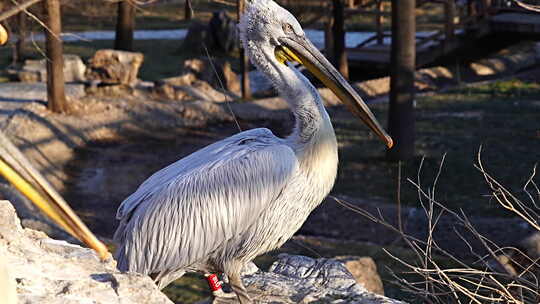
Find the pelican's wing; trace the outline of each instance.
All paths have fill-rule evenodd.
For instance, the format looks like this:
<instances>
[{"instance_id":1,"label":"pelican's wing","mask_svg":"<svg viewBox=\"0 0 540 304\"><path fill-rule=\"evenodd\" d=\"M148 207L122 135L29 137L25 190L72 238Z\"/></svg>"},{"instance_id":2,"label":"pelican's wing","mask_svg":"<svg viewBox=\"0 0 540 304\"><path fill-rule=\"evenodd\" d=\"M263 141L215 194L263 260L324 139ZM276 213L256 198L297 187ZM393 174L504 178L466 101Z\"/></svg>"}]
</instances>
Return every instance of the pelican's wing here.
<instances>
[{"instance_id":1,"label":"pelican's wing","mask_svg":"<svg viewBox=\"0 0 540 304\"><path fill-rule=\"evenodd\" d=\"M256 129L237 134L198 151L155 173L139 187L137 191L127 198L118 209L117 217L121 222L114 239L122 245L117 252L118 268L124 271L133 271L146 274L173 271L189 266L205 257L228 240L237 236L246 230L269 204L279 196L281 191L298 168L297 158L291 148L284 144L267 129Z\"/></svg>"}]
</instances>

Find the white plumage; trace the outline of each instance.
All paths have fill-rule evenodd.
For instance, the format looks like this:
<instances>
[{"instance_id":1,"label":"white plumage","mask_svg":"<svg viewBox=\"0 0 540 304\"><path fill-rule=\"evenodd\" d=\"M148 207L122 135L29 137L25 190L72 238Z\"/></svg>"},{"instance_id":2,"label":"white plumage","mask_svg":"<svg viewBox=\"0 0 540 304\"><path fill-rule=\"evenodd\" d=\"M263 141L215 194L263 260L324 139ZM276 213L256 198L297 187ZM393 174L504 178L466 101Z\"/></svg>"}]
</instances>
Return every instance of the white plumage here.
<instances>
[{"instance_id":1,"label":"white plumage","mask_svg":"<svg viewBox=\"0 0 540 304\"><path fill-rule=\"evenodd\" d=\"M331 80L345 87L343 78L336 78L335 71L306 38L299 24L291 14L272 1L255 0L248 2L247 9L239 25L241 37L248 55L254 65L272 81L282 97L288 101L296 119L295 128L290 136L284 139L276 137L269 129L255 129L243 132L210 145L155 173L121 204L117 214L120 224L114 238L120 245L116 255L119 270L151 274L161 289L188 271L227 273L232 287L243 304L251 302L239 277L243 266L257 256L280 246L298 230L312 210L321 203L334 184L338 165L337 143L332 125L317 90L295 69L277 59L281 51L286 47L282 39L292 39L312 52L302 58L313 55L313 60Z\"/></svg>"}]
</instances>

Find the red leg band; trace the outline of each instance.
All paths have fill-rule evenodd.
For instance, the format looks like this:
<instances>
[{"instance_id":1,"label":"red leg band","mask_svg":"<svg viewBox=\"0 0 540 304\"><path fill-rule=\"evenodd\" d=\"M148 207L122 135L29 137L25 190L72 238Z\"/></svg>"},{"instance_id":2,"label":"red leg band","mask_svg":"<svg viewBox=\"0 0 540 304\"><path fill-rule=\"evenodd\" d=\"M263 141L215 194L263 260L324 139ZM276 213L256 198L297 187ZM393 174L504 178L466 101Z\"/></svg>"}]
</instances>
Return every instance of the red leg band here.
<instances>
[{"instance_id":1,"label":"red leg band","mask_svg":"<svg viewBox=\"0 0 540 304\"><path fill-rule=\"evenodd\" d=\"M210 274L210 275L206 277L208 283L211 290L213 291L217 291L221 289L222 287L219 281L219 278L214 274Z\"/></svg>"}]
</instances>

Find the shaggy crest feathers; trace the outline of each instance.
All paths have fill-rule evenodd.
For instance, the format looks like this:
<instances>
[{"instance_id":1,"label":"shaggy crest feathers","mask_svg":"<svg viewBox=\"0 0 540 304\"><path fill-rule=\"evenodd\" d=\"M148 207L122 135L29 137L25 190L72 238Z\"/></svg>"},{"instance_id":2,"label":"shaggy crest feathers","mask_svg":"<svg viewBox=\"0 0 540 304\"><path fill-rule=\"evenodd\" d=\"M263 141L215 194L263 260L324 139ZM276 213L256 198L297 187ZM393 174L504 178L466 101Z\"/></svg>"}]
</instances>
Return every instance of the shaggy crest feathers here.
<instances>
[{"instance_id":1,"label":"shaggy crest feathers","mask_svg":"<svg viewBox=\"0 0 540 304\"><path fill-rule=\"evenodd\" d=\"M282 25L284 23L288 23L292 25L297 33L302 33L302 28L296 19L292 14L275 2L271 0L254 0L250 1L247 1L245 10L241 17L238 25L239 37L242 42L245 49L248 49L247 40L253 40L258 41L281 35Z\"/></svg>"},{"instance_id":2,"label":"shaggy crest feathers","mask_svg":"<svg viewBox=\"0 0 540 304\"><path fill-rule=\"evenodd\" d=\"M253 22L265 22L265 16L268 16L270 11L270 3L277 5L275 2L267 0L254 0L250 1L246 1L246 5L244 13L242 15L238 25L238 29L240 34L239 37L246 49L247 38L248 32L252 25Z\"/></svg>"}]
</instances>

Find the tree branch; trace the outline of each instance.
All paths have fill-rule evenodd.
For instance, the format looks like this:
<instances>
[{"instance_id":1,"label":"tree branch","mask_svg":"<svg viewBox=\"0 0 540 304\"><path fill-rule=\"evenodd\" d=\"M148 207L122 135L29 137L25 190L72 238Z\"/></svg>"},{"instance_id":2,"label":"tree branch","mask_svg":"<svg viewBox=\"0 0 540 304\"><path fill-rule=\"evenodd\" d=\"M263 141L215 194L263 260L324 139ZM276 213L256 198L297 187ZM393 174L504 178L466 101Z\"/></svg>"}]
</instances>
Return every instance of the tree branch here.
<instances>
[{"instance_id":1,"label":"tree branch","mask_svg":"<svg viewBox=\"0 0 540 304\"><path fill-rule=\"evenodd\" d=\"M8 10L0 14L0 21L2 21L15 15L25 10L29 7L41 1L42 0L27 0L27 1L21 4L19 4Z\"/></svg>"}]
</instances>

